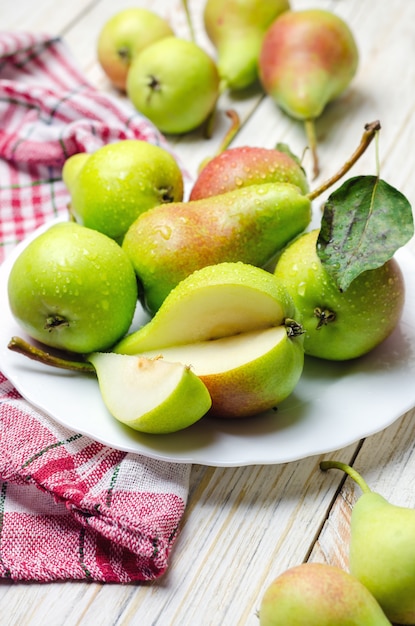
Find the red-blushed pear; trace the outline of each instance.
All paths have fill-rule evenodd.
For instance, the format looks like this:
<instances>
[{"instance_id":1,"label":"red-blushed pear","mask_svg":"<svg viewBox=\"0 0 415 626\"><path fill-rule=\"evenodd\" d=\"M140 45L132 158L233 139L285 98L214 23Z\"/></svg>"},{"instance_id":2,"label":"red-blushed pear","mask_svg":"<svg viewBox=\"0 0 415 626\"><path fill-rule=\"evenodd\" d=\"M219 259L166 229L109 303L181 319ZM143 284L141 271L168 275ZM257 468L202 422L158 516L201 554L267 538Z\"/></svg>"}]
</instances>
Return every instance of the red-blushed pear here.
<instances>
[{"instance_id":1,"label":"red-blushed pear","mask_svg":"<svg viewBox=\"0 0 415 626\"><path fill-rule=\"evenodd\" d=\"M277 18L269 28L264 37L259 58L259 70L260 80L264 89L287 114L305 122L309 146L313 153L314 175L319 173L314 120L319 117L328 103L340 95L349 85L357 70L358 64L358 51L355 39L348 25L341 18L329 11L321 9L307 9L300 11L287 11Z\"/></svg>"},{"instance_id":2,"label":"red-blushed pear","mask_svg":"<svg viewBox=\"0 0 415 626\"><path fill-rule=\"evenodd\" d=\"M261 602L259 612L259 626L392 626L375 599L361 582L347 572L338 567L322 563L307 562L290 568L278 576L267 588Z\"/></svg>"},{"instance_id":3,"label":"red-blushed pear","mask_svg":"<svg viewBox=\"0 0 415 626\"><path fill-rule=\"evenodd\" d=\"M168 22L156 13L140 7L131 7L118 12L105 22L98 36L97 47L98 61L111 82L120 90L125 91L127 76L132 61L140 51L152 43L164 37L175 35Z\"/></svg>"},{"instance_id":4,"label":"red-blushed pear","mask_svg":"<svg viewBox=\"0 0 415 626\"><path fill-rule=\"evenodd\" d=\"M189 365L205 384L212 399L210 414L223 418L236 418L252 416L275 407L292 393L301 376L304 360L301 325L296 320L297 313L291 299L272 274L262 269L239 262L212 265L196 271L178 284L170 293L154 317L144 326L127 336L112 349L119 354L138 354L153 358L159 357L171 362L179 362Z\"/></svg>"},{"instance_id":5,"label":"red-blushed pear","mask_svg":"<svg viewBox=\"0 0 415 626\"><path fill-rule=\"evenodd\" d=\"M218 60L218 67L222 84L222 89L241 90L253 84L258 79L258 60L262 39L266 30L277 16L289 9L290 5L288 0L230 0L226 2L222 0L206 0L204 11L204 23L207 34L217 50Z\"/></svg>"},{"instance_id":6,"label":"red-blushed pear","mask_svg":"<svg viewBox=\"0 0 415 626\"><path fill-rule=\"evenodd\" d=\"M319 230L314 230L299 237L285 249L279 258L274 273L291 295L300 313L305 332L304 347L306 354L330 360L345 360L359 357L373 349L389 336L398 323L403 309L405 289L402 272L394 257L376 269L368 270L357 276L345 291L341 291L334 280L327 272L319 258L316 249Z\"/></svg>"},{"instance_id":7,"label":"red-blushed pear","mask_svg":"<svg viewBox=\"0 0 415 626\"><path fill-rule=\"evenodd\" d=\"M251 146L242 146L228 149L212 158L203 168L194 184L190 193L189 199L194 200L214 196L254 184L259 184L269 182L285 182L296 185L304 195L310 190L305 173L300 164L286 152L280 150Z\"/></svg>"},{"instance_id":8,"label":"red-blushed pear","mask_svg":"<svg viewBox=\"0 0 415 626\"><path fill-rule=\"evenodd\" d=\"M137 110L153 122L158 129L167 134L182 134L194 130L203 124L215 110L219 92L219 74L215 63L208 53L194 42L176 37L167 37L148 46L132 62L127 79L127 95Z\"/></svg>"},{"instance_id":9,"label":"red-blushed pear","mask_svg":"<svg viewBox=\"0 0 415 626\"><path fill-rule=\"evenodd\" d=\"M160 204L181 201L183 197L183 178L181 170L175 158L166 149L142 140L130 139L107 144L91 154L80 153L67 158L63 168L63 179L70 193L70 211L77 221L88 227L99 231L121 243L127 230L141 212Z\"/></svg>"},{"instance_id":10,"label":"red-blushed pear","mask_svg":"<svg viewBox=\"0 0 415 626\"><path fill-rule=\"evenodd\" d=\"M25 247L12 266L8 282L8 295L11 312L22 329L32 338L48 346L76 353L83 353L108 349L126 333L131 325L137 302L137 286L134 271L128 258L119 245L105 235L72 222L63 222L54 225L38 236Z\"/></svg>"},{"instance_id":11,"label":"red-blushed pear","mask_svg":"<svg viewBox=\"0 0 415 626\"><path fill-rule=\"evenodd\" d=\"M126 234L122 246L132 262L144 292L144 305L154 313L174 286L194 271L203 267L226 261L239 261L263 267L292 239L307 227L311 218L311 203L308 197L300 193L299 188L288 183L265 183L235 190L218 196L192 201L159 206L144 213L131 225Z\"/></svg>"}]
</instances>

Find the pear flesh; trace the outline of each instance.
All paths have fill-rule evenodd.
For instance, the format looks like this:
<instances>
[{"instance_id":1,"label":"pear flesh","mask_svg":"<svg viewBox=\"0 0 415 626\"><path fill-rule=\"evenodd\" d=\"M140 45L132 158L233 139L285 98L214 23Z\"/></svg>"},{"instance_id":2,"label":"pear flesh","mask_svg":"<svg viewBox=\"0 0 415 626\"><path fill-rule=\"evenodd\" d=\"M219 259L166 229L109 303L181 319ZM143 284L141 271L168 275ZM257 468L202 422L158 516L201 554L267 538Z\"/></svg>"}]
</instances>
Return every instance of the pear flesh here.
<instances>
[{"instance_id":1,"label":"pear flesh","mask_svg":"<svg viewBox=\"0 0 415 626\"><path fill-rule=\"evenodd\" d=\"M262 599L259 612L259 626L392 626L375 599L361 582L347 572L338 567L322 563L307 562L286 570L269 585Z\"/></svg>"},{"instance_id":2,"label":"pear flesh","mask_svg":"<svg viewBox=\"0 0 415 626\"><path fill-rule=\"evenodd\" d=\"M204 384L187 366L180 363L170 363L163 360L108 353L92 353L88 358L96 370L99 386L104 403L113 417L131 428L145 433L160 434L171 433L185 428L195 423L205 415L211 406L211 398Z\"/></svg>"},{"instance_id":3,"label":"pear flesh","mask_svg":"<svg viewBox=\"0 0 415 626\"><path fill-rule=\"evenodd\" d=\"M299 380L303 368L304 356L300 337L294 340L289 337L285 326L279 326L214 340L165 348L161 352L162 356L169 361L188 363L194 372L205 384L212 399L212 406L208 414L223 418L237 418L253 416L263 411L275 408L292 392ZM148 358L155 357L160 354L159 349L143 353Z\"/></svg>"}]
</instances>

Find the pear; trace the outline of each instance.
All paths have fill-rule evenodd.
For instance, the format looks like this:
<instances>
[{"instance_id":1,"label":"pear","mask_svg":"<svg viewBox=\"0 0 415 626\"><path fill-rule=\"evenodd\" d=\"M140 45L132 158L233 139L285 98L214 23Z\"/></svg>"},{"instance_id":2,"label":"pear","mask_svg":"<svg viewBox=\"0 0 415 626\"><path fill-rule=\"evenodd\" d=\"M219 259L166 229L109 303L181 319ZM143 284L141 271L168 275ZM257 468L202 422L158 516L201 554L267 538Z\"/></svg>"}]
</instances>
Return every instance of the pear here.
<instances>
[{"instance_id":1,"label":"pear","mask_svg":"<svg viewBox=\"0 0 415 626\"><path fill-rule=\"evenodd\" d=\"M177 362L172 363L159 359L148 359L143 357L97 352L88 356L88 360L95 368L102 397L107 408L114 418L137 431L155 434L171 433L188 427L203 417L211 406L211 399L206 387L200 379L187 366Z\"/></svg>"},{"instance_id":2,"label":"pear","mask_svg":"<svg viewBox=\"0 0 415 626\"><path fill-rule=\"evenodd\" d=\"M190 192L189 200L194 200L214 196L246 186L268 182L284 182L296 185L303 194L308 193L309 187L305 173L303 169L296 159L285 151L252 146L243 146L228 149L213 157L202 169Z\"/></svg>"},{"instance_id":3,"label":"pear","mask_svg":"<svg viewBox=\"0 0 415 626\"><path fill-rule=\"evenodd\" d=\"M350 572L363 583L377 600L390 620L395 623L406 625L415 625L415 510L391 504L381 495L372 491L356 470L340 462L326 461L320 464L321 469L337 468L346 472L360 487L363 493L357 501L352 510L349 561Z\"/></svg>"},{"instance_id":4,"label":"pear","mask_svg":"<svg viewBox=\"0 0 415 626\"><path fill-rule=\"evenodd\" d=\"M375 599L361 582L347 572L338 567L322 563L307 562L289 569L276 578L266 590L261 602L259 613L259 622L260 626L392 626Z\"/></svg>"},{"instance_id":5,"label":"pear","mask_svg":"<svg viewBox=\"0 0 415 626\"><path fill-rule=\"evenodd\" d=\"M259 70L260 80L264 89L284 111L294 118L304 121L307 133L309 146L312 151L315 177L319 174L315 129L315 119L319 117L328 103L340 95L349 85L357 70L358 64L358 51L354 36L346 23L339 17L329 11L321 9L310 9L299 11L287 11L277 18L266 32L259 57Z\"/></svg>"},{"instance_id":6,"label":"pear","mask_svg":"<svg viewBox=\"0 0 415 626\"><path fill-rule=\"evenodd\" d=\"M230 0L226 3L221 0L207 0L204 12L204 23L206 32L217 50L218 59L217 64L222 83L222 89L241 90L253 84L258 79L258 60L262 39L266 30L275 18L290 7L288 0L268 0L264 2L260 0Z\"/></svg>"},{"instance_id":7,"label":"pear","mask_svg":"<svg viewBox=\"0 0 415 626\"><path fill-rule=\"evenodd\" d=\"M238 262L217 264L198 270L182 281L172 290L156 314L147 324L118 343L113 349L115 353L144 355L148 358L161 357L171 362L187 363L206 385L212 399L210 414L224 418L247 417L275 407L293 391L301 375L304 362L301 325L294 321L296 312L291 299L272 274L262 269Z\"/></svg>"},{"instance_id":8,"label":"pear","mask_svg":"<svg viewBox=\"0 0 415 626\"><path fill-rule=\"evenodd\" d=\"M103 146L91 154L81 153L70 156L65 162L62 173L63 180L70 194L70 210L74 218L83 225L103 233L120 243L128 228L141 212L160 204L181 201L183 197L184 184L181 170L175 158L166 149L143 140L127 139Z\"/></svg>"},{"instance_id":9,"label":"pear","mask_svg":"<svg viewBox=\"0 0 415 626\"><path fill-rule=\"evenodd\" d=\"M235 190L210 198L155 207L139 216L127 231L122 246L132 263L144 292L144 305L154 313L174 286L194 271L203 267L219 263L240 261L261 267L268 263L282 247L307 227L311 219L311 200L299 192L297 187L288 183L266 183Z\"/></svg>"}]
</instances>

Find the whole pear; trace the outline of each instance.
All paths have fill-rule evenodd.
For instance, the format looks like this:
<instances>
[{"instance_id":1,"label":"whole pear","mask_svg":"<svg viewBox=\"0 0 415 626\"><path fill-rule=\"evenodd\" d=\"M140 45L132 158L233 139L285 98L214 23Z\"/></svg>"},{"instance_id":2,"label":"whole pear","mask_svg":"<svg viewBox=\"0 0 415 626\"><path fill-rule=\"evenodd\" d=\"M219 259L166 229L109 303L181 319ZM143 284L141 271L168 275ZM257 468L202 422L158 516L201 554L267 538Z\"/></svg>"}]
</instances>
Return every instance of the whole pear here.
<instances>
[{"instance_id":1,"label":"whole pear","mask_svg":"<svg viewBox=\"0 0 415 626\"><path fill-rule=\"evenodd\" d=\"M300 164L286 152L280 150L249 146L243 146L228 149L211 159L201 171L192 188L189 199L194 200L218 195L236 189L250 185L268 182L286 182L297 186L304 195L310 190L305 173Z\"/></svg>"},{"instance_id":2,"label":"whole pear","mask_svg":"<svg viewBox=\"0 0 415 626\"><path fill-rule=\"evenodd\" d=\"M126 233L122 246L132 263L143 288L146 307L152 312L156 311L173 287L192 272L205 266L228 261L240 261L262 267L287 243L306 228L311 218L311 201L299 192L297 187L288 183L266 183L262 185L254 185L205 199L159 206L144 213L133 223Z\"/></svg>"},{"instance_id":3,"label":"whole pear","mask_svg":"<svg viewBox=\"0 0 415 626\"><path fill-rule=\"evenodd\" d=\"M353 507L351 518L351 530L349 554L349 567L352 574L361 581L377 600L385 613L392 622L404 625L415 625L415 510L391 504L381 495L372 491L359 473L352 468L340 462L326 461L321 464L322 469L338 468L344 471L355 480L363 492Z\"/></svg>"},{"instance_id":4,"label":"whole pear","mask_svg":"<svg viewBox=\"0 0 415 626\"><path fill-rule=\"evenodd\" d=\"M136 109L152 121L158 129L165 133L180 134L192 131L206 121L215 108L219 92L219 74L215 63L208 53L194 42L176 37L166 37L145 48L132 62L127 79L127 94Z\"/></svg>"},{"instance_id":5,"label":"whole pear","mask_svg":"<svg viewBox=\"0 0 415 626\"><path fill-rule=\"evenodd\" d=\"M175 35L168 22L156 13L140 7L131 7L118 12L106 21L99 33L97 44L97 50L98 60L105 73L113 84L125 92L127 76L132 60L139 52L152 43L164 37Z\"/></svg>"},{"instance_id":6,"label":"whole pear","mask_svg":"<svg viewBox=\"0 0 415 626\"><path fill-rule=\"evenodd\" d=\"M392 626L376 600L361 582L347 572L338 567L320 563L307 562L289 569L276 578L267 589L262 599L259 611L259 621L261 626Z\"/></svg>"},{"instance_id":7,"label":"whole pear","mask_svg":"<svg viewBox=\"0 0 415 626\"><path fill-rule=\"evenodd\" d=\"M63 167L63 179L70 193L70 210L77 221L88 227L99 231L120 242L128 228L141 212L160 204L181 201L183 197L183 176L177 161L166 149L142 140L129 139L105 145L91 154L81 153L69 157Z\"/></svg>"},{"instance_id":8,"label":"whole pear","mask_svg":"<svg viewBox=\"0 0 415 626\"><path fill-rule=\"evenodd\" d=\"M373 349L390 335L398 323L403 309L405 294L405 287L402 272L397 261L393 258L378 268L365 271L355 278L345 291L340 291L335 281L328 273L319 258L316 249L318 230L313 230L300 236L286 247L278 259L275 270L275 274L288 290L301 314L305 332L304 347L306 354L317 357L332 360L345 360L359 357Z\"/></svg>"},{"instance_id":9,"label":"whole pear","mask_svg":"<svg viewBox=\"0 0 415 626\"><path fill-rule=\"evenodd\" d=\"M314 120L320 116L328 103L337 97L347 88L355 74L358 66L358 51L355 39L349 27L341 18L329 11L321 9L309 9L300 11L287 11L276 19L267 31L263 40L259 60L259 76L264 89L287 114L305 122L309 144L314 156L314 174L318 175L318 164Z\"/></svg>"},{"instance_id":10,"label":"whole pear","mask_svg":"<svg viewBox=\"0 0 415 626\"><path fill-rule=\"evenodd\" d=\"M264 33L275 18L290 7L288 0L268 0L264 2L260 0L229 0L225 2L221 0L207 0L204 12L204 22L206 31L210 39L217 49L218 59L217 64L222 83L222 88L228 88L232 90L239 90L247 87L256 81L258 77L258 58Z\"/></svg>"}]
</instances>

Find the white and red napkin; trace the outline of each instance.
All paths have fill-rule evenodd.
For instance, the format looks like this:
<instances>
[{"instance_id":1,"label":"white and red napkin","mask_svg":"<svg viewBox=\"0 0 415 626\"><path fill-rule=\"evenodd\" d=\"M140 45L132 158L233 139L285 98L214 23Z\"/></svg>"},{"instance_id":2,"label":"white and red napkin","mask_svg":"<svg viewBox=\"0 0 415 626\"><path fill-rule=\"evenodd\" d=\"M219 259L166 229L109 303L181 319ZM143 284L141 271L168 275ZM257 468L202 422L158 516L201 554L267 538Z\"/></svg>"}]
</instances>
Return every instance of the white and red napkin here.
<instances>
[{"instance_id":1,"label":"white and red napkin","mask_svg":"<svg viewBox=\"0 0 415 626\"><path fill-rule=\"evenodd\" d=\"M0 578L21 581L86 580L123 583L155 579L165 572L187 500L190 465L155 460L110 448L58 424L25 401L0 371ZM143 139L167 147L164 139L153 125L124 102L96 90L80 72L63 40L45 35L0 32L0 263L16 244L41 224L67 211L69 196L61 178L61 170L66 157L78 152L92 152L104 144L127 138Z\"/></svg>"}]
</instances>

